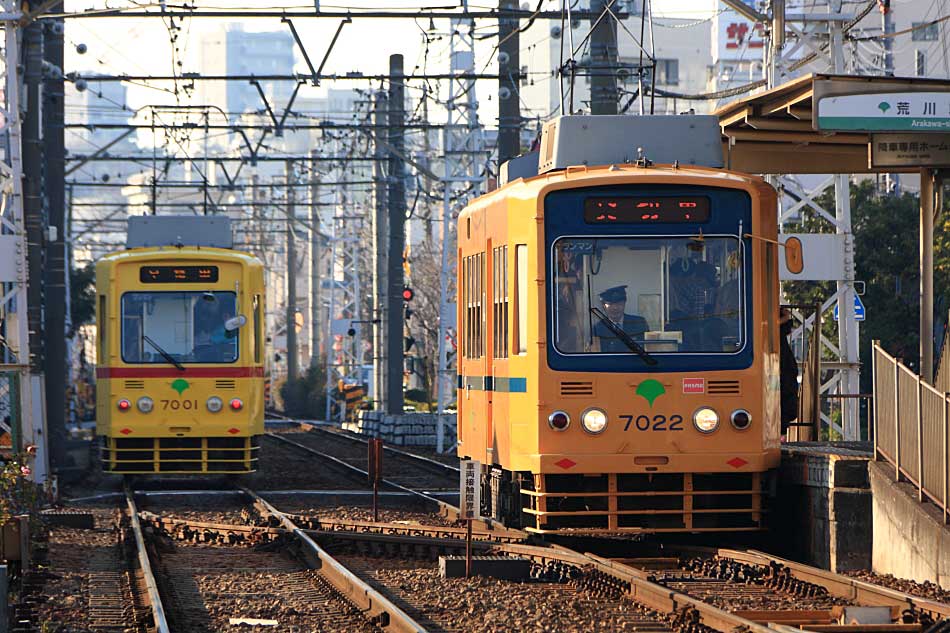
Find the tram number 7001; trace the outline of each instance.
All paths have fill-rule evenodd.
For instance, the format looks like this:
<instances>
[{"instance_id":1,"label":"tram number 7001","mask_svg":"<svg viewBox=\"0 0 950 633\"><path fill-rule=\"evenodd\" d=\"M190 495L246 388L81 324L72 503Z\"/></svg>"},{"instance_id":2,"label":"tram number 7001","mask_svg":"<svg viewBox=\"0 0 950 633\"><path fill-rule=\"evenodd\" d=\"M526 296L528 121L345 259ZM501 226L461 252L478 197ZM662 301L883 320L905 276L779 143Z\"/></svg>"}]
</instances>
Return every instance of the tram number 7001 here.
<instances>
[{"instance_id":1,"label":"tram number 7001","mask_svg":"<svg viewBox=\"0 0 950 633\"><path fill-rule=\"evenodd\" d=\"M178 410L182 409L187 410L198 410L198 400L176 400L162 399L161 401L163 410Z\"/></svg>"},{"instance_id":2,"label":"tram number 7001","mask_svg":"<svg viewBox=\"0 0 950 633\"><path fill-rule=\"evenodd\" d=\"M625 421L624 431L629 431L632 425L635 429L641 431L683 431L683 417L680 415L673 415L668 417L663 415L655 415L651 417L644 415L635 416L631 415L620 415L621 420Z\"/></svg>"}]
</instances>

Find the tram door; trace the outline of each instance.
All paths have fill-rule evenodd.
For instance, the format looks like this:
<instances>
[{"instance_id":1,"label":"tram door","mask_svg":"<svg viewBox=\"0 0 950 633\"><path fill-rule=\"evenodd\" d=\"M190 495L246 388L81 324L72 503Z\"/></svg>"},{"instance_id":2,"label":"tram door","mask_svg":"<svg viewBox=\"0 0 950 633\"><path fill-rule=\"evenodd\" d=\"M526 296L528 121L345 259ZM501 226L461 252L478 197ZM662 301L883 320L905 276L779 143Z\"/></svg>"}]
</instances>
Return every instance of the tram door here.
<instances>
[{"instance_id":1,"label":"tram door","mask_svg":"<svg viewBox=\"0 0 950 633\"><path fill-rule=\"evenodd\" d=\"M459 361L459 381L458 426L460 453L483 462L487 462L485 439L490 423L490 399L492 384L490 369L489 313L490 305L489 260L482 217L476 214L474 218L467 218L460 238L461 248L459 268L461 327L461 357Z\"/></svg>"}]
</instances>

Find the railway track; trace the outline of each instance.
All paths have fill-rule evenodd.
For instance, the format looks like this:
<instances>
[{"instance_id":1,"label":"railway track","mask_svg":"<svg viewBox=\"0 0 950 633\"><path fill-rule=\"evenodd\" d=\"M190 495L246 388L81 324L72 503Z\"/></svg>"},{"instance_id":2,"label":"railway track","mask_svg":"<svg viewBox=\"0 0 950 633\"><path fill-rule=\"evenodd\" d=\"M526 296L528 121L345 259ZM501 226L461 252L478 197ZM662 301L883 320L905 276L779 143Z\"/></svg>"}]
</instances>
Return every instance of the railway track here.
<instances>
[{"instance_id":1,"label":"railway track","mask_svg":"<svg viewBox=\"0 0 950 633\"><path fill-rule=\"evenodd\" d=\"M436 509L443 516L455 521L459 515L458 508L433 496L428 493L449 490L455 491L458 486L458 471L450 466L416 456L408 457L397 455L397 459L404 459L395 465L384 466L384 473L396 473L381 480L388 489L405 492ZM368 486L368 472L363 467L367 461L365 446L361 447L336 434L328 436L304 432L288 434L268 433L266 437L273 443L291 446L321 460L342 474ZM475 522L486 529L506 530L488 518ZM421 482L438 485L428 485L422 490L410 486L417 485ZM425 464L420 466L420 459L425 460ZM333 454L326 452L333 449Z\"/></svg>"},{"instance_id":2,"label":"railway track","mask_svg":"<svg viewBox=\"0 0 950 633\"><path fill-rule=\"evenodd\" d=\"M369 586L356 592L356 601L370 589L389 601L421 630L440 631L496 630L583 630L593 628L587 616L595 610L611 618L594 621L611 624L609 630L673 631L677 633L700 633L708 631L782 632L798 627L820 632L924 633L940 622L950 622L950 605L929 601L753 551L684 548L675 556L612 560L558 546L538 545L501 538L490 530L476 532L475 555L514 556L532 561L534 581L514 584L488 579L441 579L435 566L438 555L458 555L464 547L461 531L450 527L337 520L311 525L306 518L281 513L247 489L257 515L249 511L241 515L254 525L217 525L142 513L144 522L180 540L211 543L217 540L274 545L293 536L314 543L308 555L317 557L325 567L330 556L347 569L337 582L352 583L353 577ZM897 622L842 626L851 605L882 606Z\"/></svg>"}]
</instances>

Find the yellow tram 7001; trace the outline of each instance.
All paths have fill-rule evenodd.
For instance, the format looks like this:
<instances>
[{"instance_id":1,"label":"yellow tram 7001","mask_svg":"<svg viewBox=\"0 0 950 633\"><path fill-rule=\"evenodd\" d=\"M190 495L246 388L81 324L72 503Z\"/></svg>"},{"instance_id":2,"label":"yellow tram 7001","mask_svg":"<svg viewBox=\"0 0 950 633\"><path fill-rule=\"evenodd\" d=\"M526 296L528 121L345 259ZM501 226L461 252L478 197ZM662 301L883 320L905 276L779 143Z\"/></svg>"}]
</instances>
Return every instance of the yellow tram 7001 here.
<instances>
[{"instance_id":1,"label":"yellow tram 7001","mask_svg":"<svg viewBox=\"0 0 950 633\"><path fill-rule=\"evenodd\" d=\"M723 170L719 126L714 117L568 117L549 122L542 132L538 174L513 179L471 203L458 218L458 455L483 462L483 509L495 519L536 532L646 532L763 529L768 474L777 467L780 455L777 195L762 179ZM639 146L644 157L630 162Z\"/></svg>"},{"instance_id":2,"label":"yellow tram 7001","mask_svg":"<svg viewBox=\"0 0 950 633\"><path fill-rule=\"evenodd\" d=\"M227 217L147 216L130 219L127 250L107 255L97 262L97 423L104 471L127 474L244 473L256 471L264 414L264 288L262 263L252 255L231 249L231 230Z\"/></svg>"}]
</instances>

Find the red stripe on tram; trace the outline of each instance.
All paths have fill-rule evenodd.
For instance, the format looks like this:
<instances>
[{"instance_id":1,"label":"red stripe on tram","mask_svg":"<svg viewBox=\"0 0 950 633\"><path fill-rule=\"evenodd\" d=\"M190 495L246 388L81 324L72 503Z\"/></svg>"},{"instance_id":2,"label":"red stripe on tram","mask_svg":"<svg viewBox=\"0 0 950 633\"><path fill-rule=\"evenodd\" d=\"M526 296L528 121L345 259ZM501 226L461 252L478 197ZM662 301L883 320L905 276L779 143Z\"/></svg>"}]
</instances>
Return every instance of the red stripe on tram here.
<instances>
[{"instance_id":1,"label":"red stripe on tram","mask_svg":"<svg viewBox=\"0 0 950 633\"><path fill-rule=\"evenodd\" d=\"M185 372L173 367L156 367L152 368L134 367L101 367L96 369L96 377L105 379L118 378L231 378L264 377L264 367L186 367Z\"/></svg>"}]
</instances>

